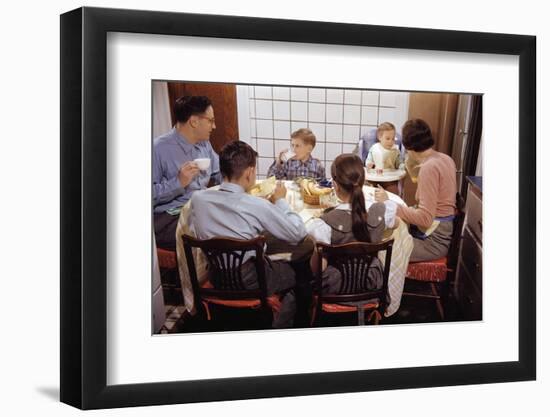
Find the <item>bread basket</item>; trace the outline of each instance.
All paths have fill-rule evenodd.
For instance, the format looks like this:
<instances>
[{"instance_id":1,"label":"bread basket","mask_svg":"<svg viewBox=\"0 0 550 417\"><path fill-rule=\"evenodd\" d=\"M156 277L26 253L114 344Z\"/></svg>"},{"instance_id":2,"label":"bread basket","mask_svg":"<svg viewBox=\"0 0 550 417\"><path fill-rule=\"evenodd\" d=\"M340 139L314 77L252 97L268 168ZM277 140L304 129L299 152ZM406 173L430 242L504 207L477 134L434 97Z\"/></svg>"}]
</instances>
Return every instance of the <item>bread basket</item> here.
<instances>
[{"instance_id":1,"label":"bread basket","mask_svg":"<svg viewBox=\"0 0 550 417\"><path fill-rule=\"evenodd\" d=\"M304 203L311 205L317 206L320 205L320 197L319 195L315 195L309 194L303 189L302 188L301 193Z\"/></svg>"}]
</instances>

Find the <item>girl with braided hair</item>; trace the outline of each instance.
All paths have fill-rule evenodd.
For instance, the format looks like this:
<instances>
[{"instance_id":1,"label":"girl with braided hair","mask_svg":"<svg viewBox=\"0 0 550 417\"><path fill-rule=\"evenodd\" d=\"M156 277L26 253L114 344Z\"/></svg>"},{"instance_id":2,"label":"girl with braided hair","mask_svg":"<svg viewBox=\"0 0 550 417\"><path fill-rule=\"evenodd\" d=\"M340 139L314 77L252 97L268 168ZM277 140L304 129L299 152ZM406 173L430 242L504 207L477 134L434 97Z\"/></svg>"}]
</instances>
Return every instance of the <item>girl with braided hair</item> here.
<instances>
[{"instance_id":1,"label":"girl with braided hair","mask_svg":"<svg viewBox=\"0 0 550 417\"><path fill-rule=\"evenodd\" d=\"M363 192L363 187L365 180L364 166L360 158L353 154L341 154L334 161L331 168L332 181L336 195L343 202L324 214L319 218L306 223L306 230L316 241L334 245L358 241L370 243L381 242L384 229L395 227L397 204L390 200L380 203L374 203L367 209ZM331 266L327 266L323 260L323 285L330 293L338 290L341 279L339 271ZM372 275L369 279L372 289L380 288L382 281L382 267L380 263L379 268L372 268ZM317 254L315 253L311 260L312 271L317 272Z\"/></svg>"}]
</instances>

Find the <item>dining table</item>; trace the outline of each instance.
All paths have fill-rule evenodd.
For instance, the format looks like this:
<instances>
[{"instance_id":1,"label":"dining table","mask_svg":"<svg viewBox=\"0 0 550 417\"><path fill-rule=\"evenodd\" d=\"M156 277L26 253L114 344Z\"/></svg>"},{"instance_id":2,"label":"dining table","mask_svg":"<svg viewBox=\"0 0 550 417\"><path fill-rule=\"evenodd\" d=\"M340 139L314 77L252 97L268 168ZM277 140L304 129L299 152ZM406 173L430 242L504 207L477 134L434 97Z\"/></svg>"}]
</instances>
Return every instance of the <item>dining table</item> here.
<instances>
[{"instance_id":1,"label":"dining table","mask_svg":"<svg viewBox=\"0 0 550 417\"><path fill-rule=\"evenodd\" d=\"M386 228L383 239L394 239L389 275L388 288L389 302L385 313L386 317L393 315L399 308L403 290L408 263L413 247L412 237L409 233L407 224L397 217L393 228ZM286 199L293 211L297 212L305 223L322 215L327 206L307 204L300 200L299 188L294 181L283 181L287 189ZM195 313L193 292L184 251L182 239L176 239L176 246L178 265L184 300L185 307L191 314ZM176 231L177 236L184 234L193 235L192 231L189 226L190 204L189 201L181 210ZM195 248L193 253L200 285L207 280L207 261L202 252ZM367 210L375 201L375 188L364 184L363 191ZM290 260L292 253L278 253L267 255L273 260ZM389 200L401 205L407 205L397 194L387 192ZM385 251L381 251L378 256L383 265L385 260Z\"/></svg>"}]
</instances>

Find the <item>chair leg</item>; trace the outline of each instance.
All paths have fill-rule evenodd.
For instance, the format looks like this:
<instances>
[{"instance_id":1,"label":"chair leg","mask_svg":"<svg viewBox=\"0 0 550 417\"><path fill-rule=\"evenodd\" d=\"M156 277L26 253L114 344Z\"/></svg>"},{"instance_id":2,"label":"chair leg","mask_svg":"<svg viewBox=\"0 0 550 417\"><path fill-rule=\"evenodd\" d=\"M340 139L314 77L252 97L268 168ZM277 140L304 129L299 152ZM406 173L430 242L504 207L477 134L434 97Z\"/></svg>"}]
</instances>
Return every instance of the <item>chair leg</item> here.
<instances>
[{"instance_id":1,"label":"chair leg","mask_svg":"<svg viewBox=\"0 0 550 417\"><path fill-rule=\"evenodd\" d=\"M313 327L315 323L316 318L317 306L315 305L313 305L311 313L311 317L310 326Z\"/></svg>"},{"instance_id":2,"label":"chair leg","mask_svg":"<svg viewBox=\"0 0 550 417\"><path fill-rule=\"evenodd\" d=\"M440 293L437 288L435 283L430 283L431 287L432 294L436 297L435 300L437 309L439 314L442 320L446 319L445 318L444 309L441 301L441 297Z\"/></svg>"}]
</instances>

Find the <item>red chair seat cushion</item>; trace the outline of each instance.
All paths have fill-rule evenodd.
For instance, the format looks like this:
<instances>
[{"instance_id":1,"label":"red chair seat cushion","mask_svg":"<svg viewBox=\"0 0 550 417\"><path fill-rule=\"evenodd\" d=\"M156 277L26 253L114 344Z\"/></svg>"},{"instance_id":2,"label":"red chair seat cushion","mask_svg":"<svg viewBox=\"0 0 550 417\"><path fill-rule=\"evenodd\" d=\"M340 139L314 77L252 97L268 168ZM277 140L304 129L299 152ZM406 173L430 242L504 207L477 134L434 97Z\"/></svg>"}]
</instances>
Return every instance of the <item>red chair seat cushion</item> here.
<instances>
[{"instance_id":1,"label":"red chair seat cushion","mask_svg":"<svg viewBox=\"0 0 550 417\"><path fill-rule=\"evenodd\" d=\"M322 310L328 313L341 313L356 312L358 306L333 303L323 303L321 306ZM378 301L374 300L369 300L371 301L366 301L363 305L364 310L368 310L377 309L379 305ZM317 306L318 302L318 296L314 294L313 301L313 305Z\"/></svg>"},{"instance_id":2,"label":"red chair seat cushion","mask_svg":"<svg viewBox=\"0 0 550 417\"><path fill-rule=\"evenodd\" d=\"M241 308L259 308L261 305L261 300L259 299L226 300L214 297L202 297L202 300L209 303L230 307ZM268 305L273 309L271 310L278 312L281 306L281 301L279 295L274 294L274 295L267 297L267 301ZM201 286L204 288L214 288L209 281L207 281Z\"/></svg>"},{"instance_id":3,"label":"red chair seat cushion","mask_svg":"<svg viewBox=\"0 0 550 417\"><path fill-rule=\"evenodd\" d=\"M443 257L435 260L416 262L409 262L406 277L414 280L430 282L441 282L446 280L448 271L447 262L447 257Z\"/></svg>"},{"instance_id":4,"label":"red chair seat cushion","mask_svg":"<svg viewBox=\"0 0 550 417\"><path fill-rule=\"evenodd\" d=\"M159 267L165 269L177 269L177 256L175 251L171 251L161 248L157 248L157 255L159 263Z\"/></svg>"},{"instance_id":5,"label":"red chair seat cushion","mask_svg":"<svg viewBox=\"0 0 550 417\"><path fill-rule=\"evenodd\" d=\"M323 303L321 307L324 312L331 313L342 313L357 312L357 306L349 305L337 304L327 303ZM364 310L368 310L377 309L379 306L378 302L370 302L363 305Z\"/></svg>"}]
</instances>

